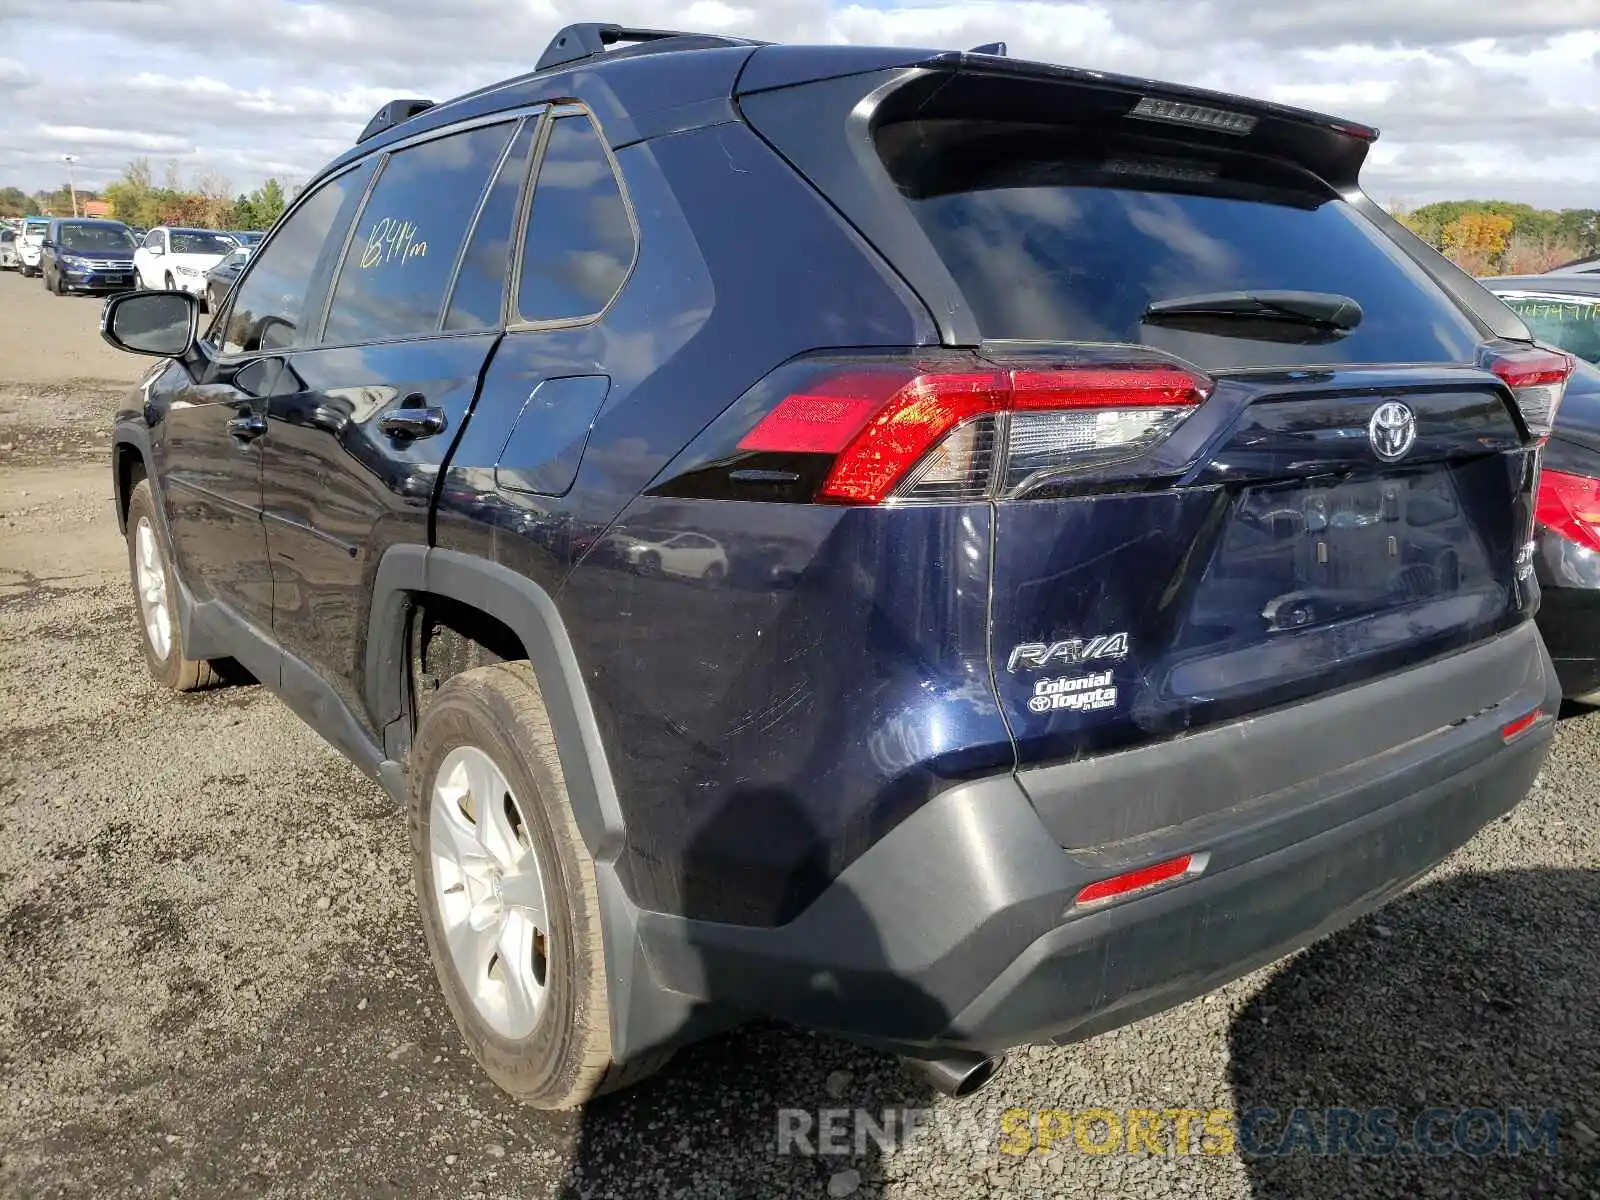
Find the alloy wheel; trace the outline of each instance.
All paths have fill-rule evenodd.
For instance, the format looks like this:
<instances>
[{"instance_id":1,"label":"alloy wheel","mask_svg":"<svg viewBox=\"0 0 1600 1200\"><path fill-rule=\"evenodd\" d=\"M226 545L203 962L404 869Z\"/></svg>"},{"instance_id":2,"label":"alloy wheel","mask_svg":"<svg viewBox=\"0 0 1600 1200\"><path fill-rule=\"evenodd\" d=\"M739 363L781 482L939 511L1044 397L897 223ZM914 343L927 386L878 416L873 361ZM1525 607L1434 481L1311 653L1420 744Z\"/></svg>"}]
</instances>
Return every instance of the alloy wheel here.
<instances>
[{"instance_id":1,"label":"alloy wheel","mask_svg":"<svg viewBox=\"0 0 1600 1200\"><path fill-rule=\"evenodd\" d=\"M500 1036L513 1040L524 1038L535 1028L546 1001L550 926L540 863L533 847L533 831L503 772L482 749L461 745L445 756L433 780L429 820L433 894L454 968L479 1016Z\"/></svg>"}]
</instances>

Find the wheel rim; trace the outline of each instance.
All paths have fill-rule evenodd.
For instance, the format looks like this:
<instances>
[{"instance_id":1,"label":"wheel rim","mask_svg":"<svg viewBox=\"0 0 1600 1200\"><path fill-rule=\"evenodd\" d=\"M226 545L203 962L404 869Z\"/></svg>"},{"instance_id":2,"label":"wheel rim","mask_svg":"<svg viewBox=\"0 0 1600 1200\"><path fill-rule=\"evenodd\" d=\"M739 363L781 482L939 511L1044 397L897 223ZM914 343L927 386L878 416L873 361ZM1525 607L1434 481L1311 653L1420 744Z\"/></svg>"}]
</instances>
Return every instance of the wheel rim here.
<instances>
[{"instance_id":1,"label":"wheel rim","mask_svg":"<svg viewBox=\"0 0 1600 1200\"><path fill-rule=\"evenodd\" d=\"M140 517L135 534L136 583L142 619L148 641L157 658L164 661L171 650L171 618L167 603L166 576L154 530L148 517Z\"/></svg>"},{"instance_id":2,"label":"wheel rim","mask_svg":"<svg viewBox=\"0 0 1600 1200\"><path fill-rule=\"evenodd\" d=\"M504 774L482 750L464 745L447 755L435 775L431 794L430 841L434 898L453 967L476 1011L495 1032L508 1039L522 1039L534 1030L546 1001L549 946L549 922L540 866L533 847L532 830Z\"/></svg>"}]
</instances>

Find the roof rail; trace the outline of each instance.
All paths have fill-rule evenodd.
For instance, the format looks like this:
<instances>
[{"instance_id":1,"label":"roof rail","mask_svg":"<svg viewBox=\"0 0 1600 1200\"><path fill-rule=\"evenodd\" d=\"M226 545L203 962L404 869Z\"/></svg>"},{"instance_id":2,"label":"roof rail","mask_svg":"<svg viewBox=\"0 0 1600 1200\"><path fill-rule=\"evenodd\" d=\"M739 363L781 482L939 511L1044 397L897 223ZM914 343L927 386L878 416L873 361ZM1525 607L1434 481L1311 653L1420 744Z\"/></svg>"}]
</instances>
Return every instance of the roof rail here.
<instances>
[{"instance_id":1,"label":"roof rail","mask_svg":"<svg viewBox=\"0 0 1600 1200\"><path fill-rule=\"evenodd\" d=\"M575 62L604 53L607 47L620 42L647 43L682 37L694 38L698 45L716 44L733 46L757 44L747 39L664 30L627 27L611 23L576 23L561 29L551 41L536 64L536 70L541 71Z\"/></svg>"},{"instance_id":2,"label":"roof rail","mask_svg":"<svg viewBox=\"0 0 1600 1200\"><path fill-rule=\"evenodd\" d=\"M424 99L398 99L381 106L358 136L355 142L358 144L433 107L435 102Z\"/></svg>"}]
</instances>

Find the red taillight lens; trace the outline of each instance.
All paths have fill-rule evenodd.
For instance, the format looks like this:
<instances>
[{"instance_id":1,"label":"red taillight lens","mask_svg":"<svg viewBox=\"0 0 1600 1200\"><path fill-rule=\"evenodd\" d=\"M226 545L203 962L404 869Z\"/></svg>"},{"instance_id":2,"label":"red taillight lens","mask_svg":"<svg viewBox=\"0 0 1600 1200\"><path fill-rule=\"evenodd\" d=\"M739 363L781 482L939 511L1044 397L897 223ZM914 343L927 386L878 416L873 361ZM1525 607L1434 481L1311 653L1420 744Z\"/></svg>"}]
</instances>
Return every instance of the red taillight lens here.
<instances>
[{"instance_id":1,"label":"red taillight lens","mask_svg":"<svg viewBox=\"0 0 1600 1200\"><path fill-rule=\"evenodd\" d=\"M840 369L783 398L738 444L741 451L836 454L817 500L851 504L878 504L895 493L931 498L972 498L987 494L998 462L1008 467L1001 477L1007 489L1040 472L1093 462L1109 454L1133 454L1165 436L1211 392L1211 380L1175 364L1151 363L969 371L919 371L911 367Z\"/></svg>"},{"instance_id":2,"label":"red taillight lens","mask_svg":"<svg viewBox=\"0 0 1600 1200\"><path fill-rule=\"evenodd\" d=\"M1538 524L1588 549L1600 552L1600 480L1546 469L1540 472L1535 516Z\"/></svg>"},{"instance_id":3,"label":"red taillight lens","mask_svg":"<svg viewBox=\"0 0 1600 1200\"><path fill-rule=\"evenodd\" d=\"M1575 358L1565 352L1537 347L1524 349L1491 351L1485 365L1511 389L1526 422L1535 437L1542 439L1550 434L1568 379L1575 367Z\"/></svg>"}]
</instances>

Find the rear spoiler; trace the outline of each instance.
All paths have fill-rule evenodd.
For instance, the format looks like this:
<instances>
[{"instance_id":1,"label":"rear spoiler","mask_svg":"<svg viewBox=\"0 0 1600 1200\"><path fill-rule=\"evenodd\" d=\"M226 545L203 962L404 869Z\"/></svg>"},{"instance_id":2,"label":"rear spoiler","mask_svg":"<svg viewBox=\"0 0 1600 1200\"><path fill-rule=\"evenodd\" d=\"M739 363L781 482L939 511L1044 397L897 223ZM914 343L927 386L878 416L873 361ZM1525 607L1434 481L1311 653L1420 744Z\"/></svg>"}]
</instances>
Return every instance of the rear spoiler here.
<instances>
[{"instance_id":1,"label":"rear spoiler","mask_svg":"<svg viewBox=\"0 0 1600 1200\"><path fill-rule=\"evenodd\" d=\"M903 87L884 91L874 114L874 125L900 119L935 119L945 116L1069 123L1125 120L1150 123L1151 130L1184 128L1186 142L1260 154L1297 165L1341 191L1354 188L1367 153L1380 131L1364 124L1303 109L1182 85L971 51L857 50L857 62L812 48L774 46L756 51L736 87L739 96L845 75L849 65L866 74L897 68L907 72Z\"/></svg>"}]
</instances>

